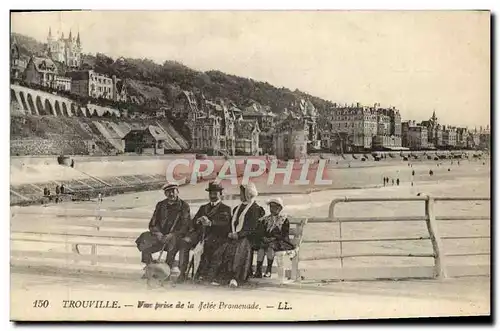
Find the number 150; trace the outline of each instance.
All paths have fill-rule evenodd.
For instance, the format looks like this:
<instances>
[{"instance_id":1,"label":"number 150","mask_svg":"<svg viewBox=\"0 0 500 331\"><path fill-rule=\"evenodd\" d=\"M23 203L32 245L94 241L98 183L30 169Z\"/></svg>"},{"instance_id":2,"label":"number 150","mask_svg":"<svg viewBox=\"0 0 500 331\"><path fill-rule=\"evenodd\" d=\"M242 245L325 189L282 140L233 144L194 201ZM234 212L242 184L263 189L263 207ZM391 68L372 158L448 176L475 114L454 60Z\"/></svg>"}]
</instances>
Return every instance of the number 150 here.
<instances>
[{"instance_id":1,"label":"number 150","mask_svg":"<svg viewBox=\"0 0 500 331\"><path fill-rule=\"evenodd\" d=\"M49 304L49 301L47 300L35 300L33 303L33 307L36 308L47 308Z\"/></svg>"}]
</instances>

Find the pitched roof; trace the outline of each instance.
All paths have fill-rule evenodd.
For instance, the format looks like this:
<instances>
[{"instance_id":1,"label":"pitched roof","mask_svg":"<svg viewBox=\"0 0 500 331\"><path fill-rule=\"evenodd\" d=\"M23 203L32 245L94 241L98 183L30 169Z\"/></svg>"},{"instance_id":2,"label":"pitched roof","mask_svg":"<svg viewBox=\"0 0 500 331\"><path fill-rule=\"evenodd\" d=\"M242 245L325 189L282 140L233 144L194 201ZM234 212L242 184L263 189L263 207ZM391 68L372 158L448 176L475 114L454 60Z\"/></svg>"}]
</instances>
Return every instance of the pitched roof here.
<instances>
[{"instance_id":1,"label":"pitched roof","mask_svg":"<svg viewBox=\"0 0 500 331\"><path fill-rule=\"evenodd\" d=\"M205 102L207 106L215 110L216 111L222 112L223 111L223 107L219 104L215 102L207 100Z\"/></svg>"},{"instance_id":2,"label":"pitched roof","mask_svg":"<svg viewBox=\"0 0 500 331\"><path fill-rule=\"evenodd\" d=\"M238 138L246 138L246 139L250 138L254 129L257 128L258 130L258 125L256 121L254 120L250 120L240 119L236 121L235 120L235 125L234 129L235 131L235 136Z\"/></svg>"},{"instance_id":3,"label":"pitched roof","mask_svg":"<svg viewBox=\"0 0 500 331\"><path fill-rule=\"evenodd\" d=\"M192 110L192 111L199 112L197 105L196 99L194 93L190 91L182 91L181 95L184 95L186 98Z\"/></svg>"},{"instance_id":4,"label":"pitched roof","mask_svg":"<svg viewBox=\"0 0 500 331\"><path fill-rule=\"evenodd\" d=\"M267 116L274 116L268 111L268 107L263 107L259 104L255 102L249 106L244 108L243 112L242 113L243 116L262 116L260 117Z\"/></svg>"},{"instance_id":5,"label":"pitched roof","mask_svg":"<svg viewBox=\"0 0 500 331\"><path fill-rule=\"evenodd\" d=\"M310 100L307 100L301 99L299 105L300 108L303 115L314 116L318 115L315 107Z\"/></svg>"},{"instance_id":6,"label":"pitched roof","mask_svg":"<svg viewBox=\"0 0 500 331\"><path fill-rule=\"evenodd\" d=\"M33 62L36 70L40 72L55 73L57 73L57 68L54 62L50 59L49 58L37 57L33 56L32 59Z\"/></svg>"},{"instance_id":7,"label":"pitched roof","mask_svg":"<svg viewBox=\"0 0 500 331\"><path fill-rule=\"evenodd\" d=\"M116 82L116 86L118 93L123 93L121 92L126 91L126 85L124 80L119 80Z\"/></svg>"}]
</instances>

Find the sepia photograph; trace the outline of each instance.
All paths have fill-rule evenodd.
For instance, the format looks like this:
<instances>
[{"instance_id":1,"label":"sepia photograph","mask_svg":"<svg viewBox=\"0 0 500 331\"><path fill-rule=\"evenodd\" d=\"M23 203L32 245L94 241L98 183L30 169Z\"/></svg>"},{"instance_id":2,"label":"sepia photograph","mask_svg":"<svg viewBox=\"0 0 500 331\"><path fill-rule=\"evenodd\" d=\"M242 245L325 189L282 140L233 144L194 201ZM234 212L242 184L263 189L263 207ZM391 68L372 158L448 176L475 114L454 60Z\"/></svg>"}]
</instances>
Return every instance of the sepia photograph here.
<instances>
[{"instance_id":1,"label":"sepia photograph","mask_svg":"<svg viewBox=\"0 0 500 331\"><path fill-rule=\"evenodd\" d=\"M491 12L486 10L203 10L66 10L10 11L9 57L10 91L10 321L215 322L272 322L374 320L457 317L491 317L491 112Z\"/></svg>"}]
</instances>

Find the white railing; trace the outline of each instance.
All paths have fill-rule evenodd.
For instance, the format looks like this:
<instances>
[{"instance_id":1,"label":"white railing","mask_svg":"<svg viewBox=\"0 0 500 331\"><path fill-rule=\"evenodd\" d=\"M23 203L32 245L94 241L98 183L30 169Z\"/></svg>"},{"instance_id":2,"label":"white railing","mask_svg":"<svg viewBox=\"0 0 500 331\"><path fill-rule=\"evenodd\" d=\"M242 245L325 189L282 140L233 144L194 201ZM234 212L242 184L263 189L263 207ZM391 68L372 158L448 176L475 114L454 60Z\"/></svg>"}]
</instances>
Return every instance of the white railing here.
<instances>
[{"instance_id":1,"label":"white railing","mask_svg":"<svg viewBox=\"0 0 500 331\"><path fill-rule=\"evenodd\" d=\"M434 210L435 202L444 201L490 201L490 197L444 197L416 196L418 197L386 198L353 198L335 199L330 204L328 217L317 217L309 218L308 223L312 224L317 223L338 223L339 239L318 240L304 239L303 244L324 243L339 243L340 254L327 256L302 258L298 261L324 260L339 259L341 268L344 268L344 261L346 258L365 257L430 257L434 258L434 277L441 279L447 278L446 259L447 256L471 256L490 255L490 253L478 252L474 252L455 254L444 254L442 239L490 239L490 235L476 235L448 236L444 237L440 236L437 221L444 220L460 221L483 220L490 220L490 216L477 215L465 216L458 215L452 216L436 216ZM342 239L342 225L347 223L382 222L407 222L409 221L422 221L426 223L426 227L428 232L428 236L369 238ZM373 216L367 217L336 217L335 213L335 209L339 204L344 203L381 202L409 202L407 201L424 202L424 207L425 215L421 216L402 216L380 217ZM343 243L350 243L354 242L359 243L377 242L398 241L419 241L422 240L430 240L432 244L433 254L397 253L375 253L353 254L345 254L343 250Z\"/></svg>"},{"instance_id":2,"label":"white railing","mask_svg":"<svg viewBox=\"0 0 500 331\"><path fill-rule=\"evenodd\" d=\"M340 259L340 269L350 269L344 267L344 259L360 257L425 257L434 259L433 273L432 277L443 279L448 276L446 260L447 256L478 256L491 254L483 252L471 252L456 254L445 254L442 240L465 239L490 239L489 235L440 236L437 221L443 220L464 221L473 220L490 220L489 216L474 215L470 216L436 216L434 210L435 202L446 201L490 201L490 197L438 197L423 196L403 198L352 198L336 199L330 202L328 217L314 217L306 219L308 224L323 223L338 224L339 239L316 240L307 238L301 240L301 244L334 243L340 243L340 254L325 256L313 256L305 258L297 256L293 264L292 276L293 280L299 280L304 278L303 271L300 267L300 261ZM49 209L33 210L20 208L12 209L11 240L28 242L69 243L73 245L73 253L78 253L78 246L91 246L90 256L73 256L75 261L86 260L95 266L99 260L114 263L140 263L129 257L98 255L97 246L135 247L134 240L138 234L146 229L151 214L147 212L105 210L100 209L94 210L53 210ZM343 225L351 223L394 222L407 222L410 221L420 221L425 222L428 236L385 237L381 238L355 238L347 239L342 237ZM423 216L359 217L337 217L335 211L338 204L351 203L378 202L406 202L423 202L423 208L425 212ZM343 249L343 243L360 243L394 241L419 241L421 240L431 240L433 253L429 254L415 253L380 253L346 254ZM32 220L28 225L21 219L15 221L16 217L23 215L53 215L52 227L42 229L31 229ZM50 252L19 252L11 251L11 256L18 257L27 256L50 259ZM336 279L328 274L338 272L335 268L330 268L320 279ZM206 199L187 200L188 203L205 203ZM305 218L292 218L291 223L297 225ZM94 243L96 239L111 239L116 241ZM412 272L405 272L406 277L413 277ZM26 238L22 235L36 235L36 237ZM228 196L227 198L236 199L238 196ZM62 259L62 253L54 255ZM84 230L74 228L84 226ZM64 238L54 240L55 236ZM68 241L68 235L74 239ZM336 278L346 279L342 275ZM312 276L306 279L318 279ZM131 232L123 232L124 228ZM82 241L74 238L84 238ZM53 238L48 239L45 234Z\"/></svg>"}]
</instances>

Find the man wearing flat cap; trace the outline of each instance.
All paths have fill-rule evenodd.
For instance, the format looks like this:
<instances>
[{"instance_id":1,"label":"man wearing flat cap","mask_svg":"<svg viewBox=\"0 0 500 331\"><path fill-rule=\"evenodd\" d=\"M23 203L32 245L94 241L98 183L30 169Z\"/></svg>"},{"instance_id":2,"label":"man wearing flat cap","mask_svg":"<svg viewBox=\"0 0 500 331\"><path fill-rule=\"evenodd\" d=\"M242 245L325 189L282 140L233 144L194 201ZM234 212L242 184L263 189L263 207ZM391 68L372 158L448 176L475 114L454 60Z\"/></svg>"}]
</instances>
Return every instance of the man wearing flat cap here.
<instances>
[{"instance_id":1,"label":"man wearing flat cap","mask_svg":"<svg viewBox=\"0 0 500 331\"><path fill-rule=\"evenodd\" d=\"M157 203L156 207L149 224L149 231L140 235L136 242L138 248L142 254L142 262L146 264L152 263L152 253L160 251L164 249L167 253L166 261L171 269L176 255L182 245L182 238L186 236L190 228L191 219L190 218L190 209L189 205L178 197L178 184L166 184L161 188L167 198ZM188 261L182 261L182 255L179 262L186 265Z\"/></svg>"},{"instance_id":2,"label":"man wearing flat cap","mask_svg":"<svg viewBox=\"0 0 500 331\"><path fill-rule=\"evenodd\" d=\"M194 278L201 279L205 277L212 259L212 256L216 249L224 243L227 239L229 232L231 232L231 208L221 201L223 189L221 185L214 182L210 182L206 191L208 192L210 202L201 206L193 219L193 226L189 234L184 240L187 243L181 251L184 255L186 260L189 256L189 250L195 246L201 241L203 244L203 253L201 256L200 264ZM181 273L179 280L185 279L185 274Z\"/></svg>"}]
</instances>

